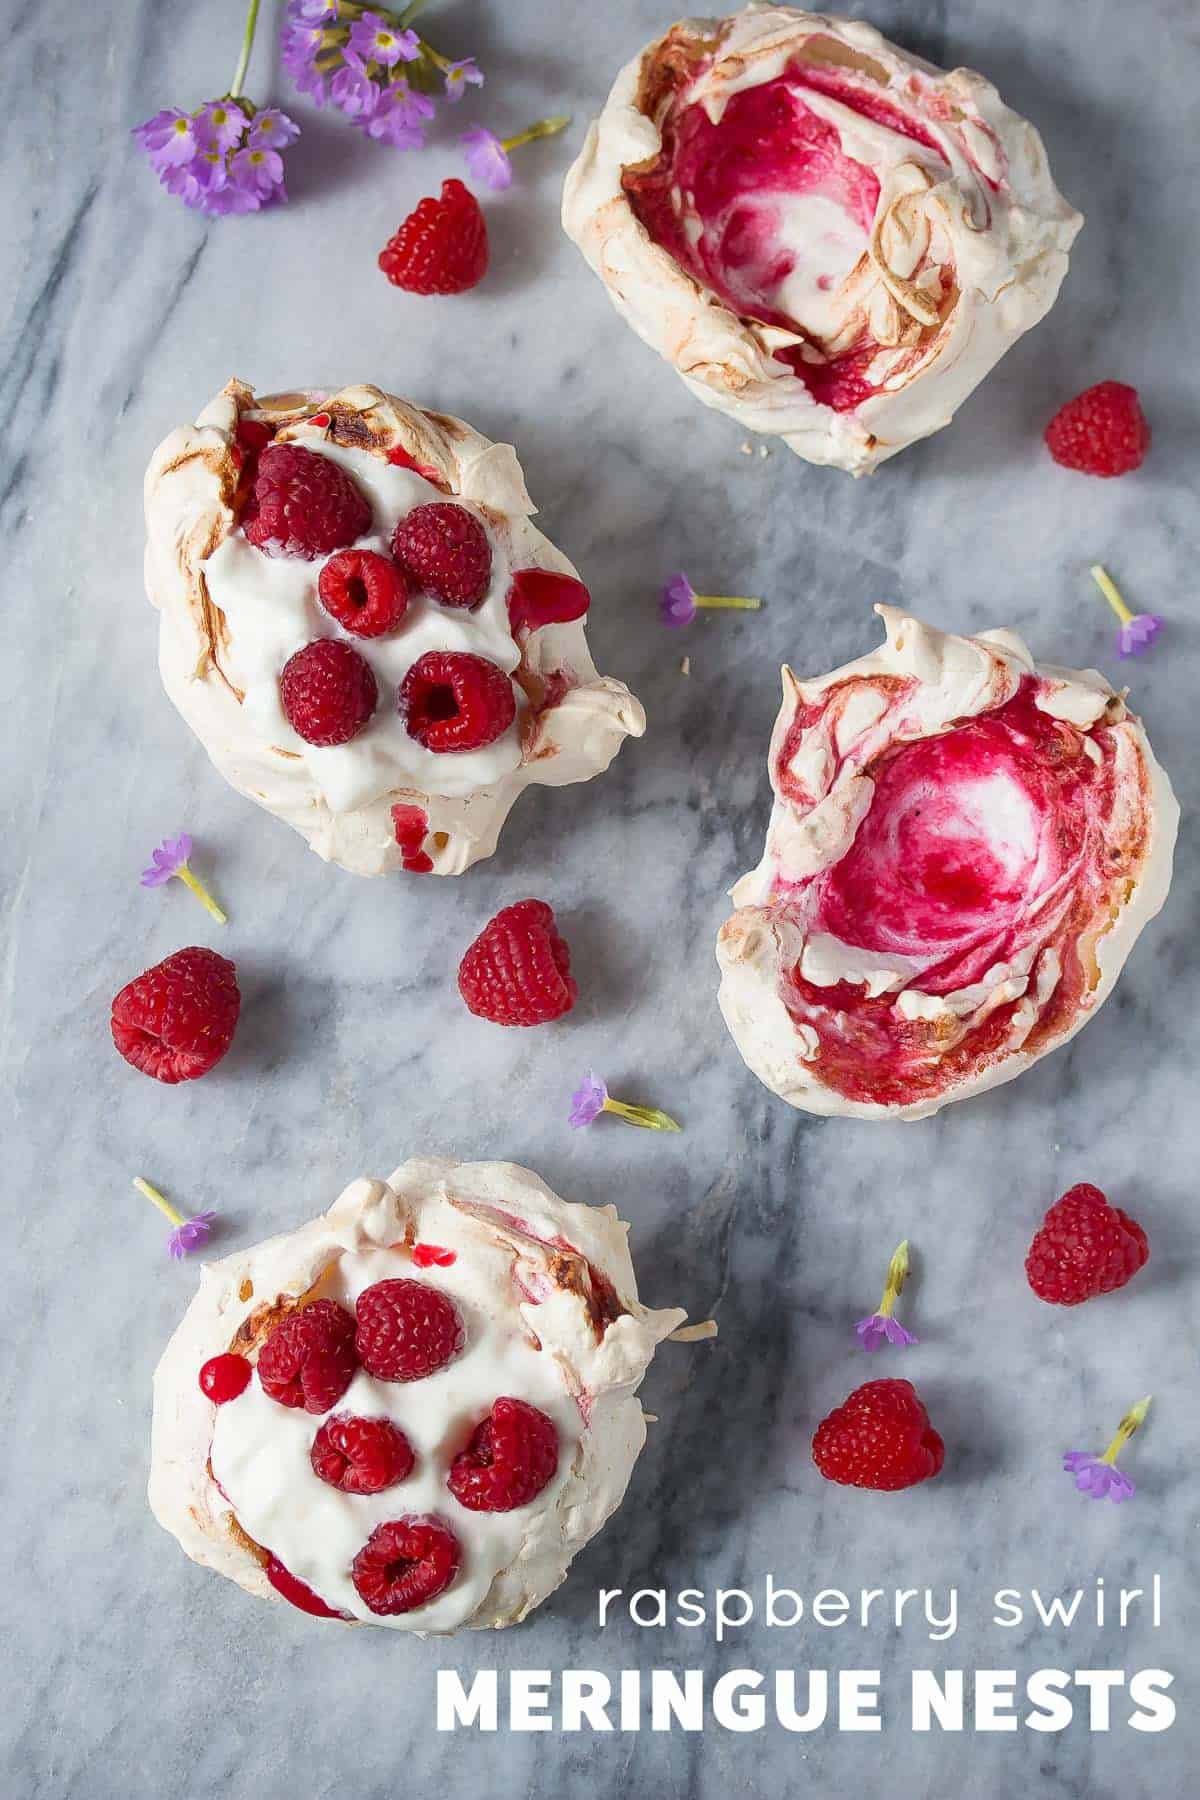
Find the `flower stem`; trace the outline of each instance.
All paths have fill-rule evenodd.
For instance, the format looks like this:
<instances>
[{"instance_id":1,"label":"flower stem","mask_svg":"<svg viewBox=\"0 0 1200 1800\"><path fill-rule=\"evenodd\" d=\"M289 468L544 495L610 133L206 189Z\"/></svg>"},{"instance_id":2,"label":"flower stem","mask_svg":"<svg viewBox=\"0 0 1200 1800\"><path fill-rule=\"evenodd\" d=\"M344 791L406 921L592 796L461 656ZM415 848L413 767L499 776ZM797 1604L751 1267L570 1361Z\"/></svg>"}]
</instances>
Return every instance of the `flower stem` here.
<instances>
[{"instance_id":1,"label":"flower stem","mask_svg":"<svg viewBox=\"0 0 1200 1800\"><path fill-rule=\"evenodd\" d=\"M175 1227L182 1227L186 1222L183 1216L165 1197L162 1193L140 1176L133 1179L132 1186L155 1205Z\"/></svg>"},{"instance_id":2,"label":"flower stem","mask_svg":"<svg viewBox=\"0 0 1200 1800\"><path fill-rule=\"evenodd\" d=\"M1090 573L1097 585L1118 619L1124 625L1131 623L1134 616L1124 601L1118 588L1102 565L1091 565Z\"/></svg>"},{"instance_id":3,"label":"flower stem","mask_svg":"<svg viewBox=\"0 0 1200 1800\"><path fill-rule=\"evenodd\" d=\"M1125 1444L1144 1421L1151 1403L1152 1396L1147 1395L1134 1405L1122 1419L1114 1438L1099 1460L1104 1464L1113 1465Z\"/></svg>"},{"instance_id":4,"label":"flower stem","mask_svg":"<svg viewBox=\"0 0 1200 1800\"><path fill-rule=\"evenodd\" d=\"M902 1290L909 1271L909 1248L907 1240L903 1240L894 1253L889 1265L885 1286L879 1309L879 1313L886 1317L891 1317L897 1299Z\"/></svg>"},{"instance_id":5,"label":"flower stem","mask_svg":"<svg viewBox=\"0 0 1200 1800\"><path fill-rule=\"evenodd\" d=\"M255 37L260 0L250 0L243 40L237 66L229 91L229 97L236 100L241 94Z\"/></svg>"},{"instance_id":6,"label":"flower stem","mask_svg":"<svg viewBox=\"0 0 1200 1800\"><path fill-rule=\"evenodd\" d=\"M546 118L535 123L522 132L501 140L502 148L507 152L536 140L556 135L567 127L571 122L571 115L560 115Z\"/></svg>"},{"instance_id":7,"label":"flower stem","mask_svg":"<svg viewBox=\"0 0 1200 1800\"><path fill-rule=\"evenodd\" d=\"M732 596L695 595L693 604L698 608L746 610L759 610L763 604L761 599L748 597Z\"/></svg>"},{"instance_id":8,"label":"flower stem","mask_svg":"<svg viewBox=\"0 0 1200 1800\"><path fill-rule=\"evenodd\" d=\"M648 1129L680 1133L682 1127L665 1113L659 1110L620 1102L606 1096L602 1110L614 1113L633 1125Z\"/></svg>"},{"instance_id":9,"label":"flower stem","mask_svg":"<svg viewBox=\"0 0 1200 1800\"><path fill-rule=\"evenodd\" d=\"M228 922L227 915L185 862L175 872L218 924L224 925Z\"/></svg>"}]
</instances>

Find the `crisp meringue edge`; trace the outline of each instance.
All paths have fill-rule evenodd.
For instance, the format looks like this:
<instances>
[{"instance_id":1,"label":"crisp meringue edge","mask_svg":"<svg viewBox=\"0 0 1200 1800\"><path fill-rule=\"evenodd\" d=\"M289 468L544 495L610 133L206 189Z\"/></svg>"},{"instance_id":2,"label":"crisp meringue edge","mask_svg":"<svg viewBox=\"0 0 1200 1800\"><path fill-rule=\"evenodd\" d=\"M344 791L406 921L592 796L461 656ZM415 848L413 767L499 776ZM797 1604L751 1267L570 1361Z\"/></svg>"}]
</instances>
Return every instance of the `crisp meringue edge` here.
<instances>
[{"instance_id":1,"label":"crisp meringue edge","mask_svg":"<svg viewBox=\"0 0 1200 1800\"><path fill-rule=\"evenodd\" d=\"M616 311L644 342L670 364L695 397L752 432L777 436L800 458L859 476L943 428L1010 347L1051 310L1067 271L1069 249L1085 221L1056 188L1037 128L1004 104L993 84L970 68L943 71L898 47L869 23L750 2L742 12L723 18L684 18L642 48L620 71L564 182L562 227L600 279ZM781 14L790 15L798 30L819 29L891 68L919 71L965 88L1006 147L1024 152L1012 162L1036 164L1044 179L1020 203L1021 211L1053 227L1053 241L1028 262L1017 265L1003 298L985 305L977 294L961 294L936 364L897 393L874 397L852 413L838 414L814 401L802 383L769 356L730 309L683 270L637 220L621 186L621 171L658 153L662 135L634 103L643 65L681 25L701 34L732 22L722 50L750 48ZM887 437L889 416L900 414L901 430ZM941 399L923 414L917 397ZM964 354L974 332L975 357Z\"/></svg>"},{"instance_id":2,"label":"crisp meringue edge","mask_svg":"<svg viewBox=\"0 0 1200 1800\"><path fill-rule=\"evenodd\" d=\"M334 815L318 792L302 760L282 757L247 724L240 702L212 663L198 621L207 605L197 567L237 523L210 464L229 448L240 408L282 423L317 401L392 410L398 442L443 473L450 492L505 516L514 538L529 552L528 563L579 578L574 565L529 520L534 510L514 448L487 439L460 419L430 412L364 383L339 390L305 390L259 397L235 378L202 410L194 425L172 430L156 449L145 474L145 589L160 615L158 666L165 691L220 773L234 789L298 831L319 856L357 874L377 877L403 868L403 853L390 826L390 805L416 805L428 815L426 847L438 875L455 875L494 852L503 824L519 796L529 785L564 786L603 773L627 737L642 737L646 728L645 709L622 681L599 675L588 650L583 620L545 626L532 633L527 655L535 669L569 666L580 679L543 718L544 752L502 780L460 799L403 786L372 806Z\"/></svg>"},{"instance_id":3,"label":"crisp meringue edge","mask_svg":"<svg viewBox=\"0 0 1200 1800\"><path fill-rule=\"evenodd\" d=\"M545 1352L576 1375L593 1402L574 1464L552 1511L536 1512L518 1557L497 1575L479 1608L456 1629L500 1628L520 1621L561 1584L574 1557L620 1505L646 1437L645 1416L635 1394L657 1348L688 1316L681 1308L650 1310L639 1302L625 1224L613 1206L596 1207L562 1200L533 1172L515 1164L425 1157L410 1159L384 1181L364 1177L351 1182L325 1214L298 1228L203 1266L199 1288L155 1368L148 1500L153 1514L192 1560L225 1576L256 1597L281 1600L252 1553L233 1539L227 1525L232 1509L206 1471L215 1410L198 1386L198 1371L209 1358L226 1350L241 1322L278 1294L302 1295L340 1253L396 1241L420 1216L422 1196L439 1197L449 1189L469 1205L517 1216L561 1235L611 1282L626 1310L596 1342L580 1298L567 1310L520 1306L536 1321ZM511 1241L499 1219L487 1222L501 1241ZM243 1301L239 1290L248 1279L254 1292ZM521 1254L531 1255L530 1243L520 1239ZM573 1328L554 1341L565 1322Z\"/></svg>"},{"instance_id":4,"label":"crisp meringue edge","mask_svg":"<svg viewBox=\"0 0 1200 1800\"><path fill-rule=\"evenodd\" d=\"M931 1116L945 1106L1003 1085L1067 1044L1092 1019L1109 996L1142 929L1159 913L1169 894L1180 809L1168 775L1155 756L1140 717L1126 713L1149 779L1150 840L1135 889L1095 947L1100 979L1086 1008L1053 1043L1032 1054L1018 1050L931 1100L899 1108L848 1099L818 1081L797 1054L796 1031L779 992L779 971L787 958L776 925L753 927L765 941L759 953L747 955L736 924L749 907L738 907L725 922L717 937L716 955L721 974L718 1001L727 1029L745 1063L763 1084L791 1106L814 1115L877 1121L913 1121ZM913 661L949 642L965 643L1002 656L1008 651L1026 659L1041 675L1117 696L1117 692L1100 672L1037 664L1023 639L1014 631L999 629L966 637L937 630L894 607L876 606L888 633L882 646L802 686L812 694L857 675L897 671L896 638L901 629L909 634L905 655ZM772 734L772 753L785 715L790 718L793 701L784 669L784 700ZM751 886L756 870L741 878L732 891Z\"/></svg>"}]
</instances>

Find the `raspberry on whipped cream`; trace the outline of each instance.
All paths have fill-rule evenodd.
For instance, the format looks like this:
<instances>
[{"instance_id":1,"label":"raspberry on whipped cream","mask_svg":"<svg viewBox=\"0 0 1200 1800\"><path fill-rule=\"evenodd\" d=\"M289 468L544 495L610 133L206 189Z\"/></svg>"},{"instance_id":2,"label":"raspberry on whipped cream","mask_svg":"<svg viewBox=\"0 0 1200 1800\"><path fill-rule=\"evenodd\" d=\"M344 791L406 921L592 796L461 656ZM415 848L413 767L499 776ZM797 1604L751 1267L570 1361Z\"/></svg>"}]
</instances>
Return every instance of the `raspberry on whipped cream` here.
<instances>
[{"instance_id":1,"label":"raspberry on whipped cream","mask_svg":"<svg viewBox=\"0 0 1200 1800\"><path fill-rule=\"evenodd\" d=\"M566 182L562 221L631 327L674 366L696 396L751 430L777 434L804 459L862 473L942 426L1015 340L1050 309L1067 268L1067 252L1083 220L1056 191L1038 132L1003 105L992 85L969 70L941 71L890 43L868 24L753 4L731 18L681 20L623 69Z\"/></svg>"},{"instance_id":2,"label":"raspberry on whipped cream","mask_svg":"<svg viewBox=\"0 0 1200 1800\"><path fill-rule=\"evenodd\" d=\"M157 449L146 475L146 591L161 613L159 664L168 694L231 784L301 832L322 858L371 876L401 869L453 875L492 853L508 811L525 787L584 781L605 769L625 738L645 731L643 709L621 682L597 675L583 633L590 595L570 564L529 522L533 509L512 447L491 443L463 423L362 385L333 394L294 393L262 398L235 380L202 411L195 425L174 431ZM412 728L410 673L432 661L481 674L455 717L439 712L437 729ZM302 655L316 664L320 681L296 693Z\"/></svg>"},{"instance_id":3,"label":"raspberry on whipped cream","mask_svg":"<svg viewBox=\"0 0 1200 1800\"><path fill-rule=\"evenodd\" d=\"M428 1634L516 1623L558 1586L573 1558L619 1504L646 1435L636 1393L656 1348L687 1316L678 1310L651 1311L640 1304L624 1226L614 1210L566 1203L517 1165L429 1158L409 1161L387 1179L353 1181L326 1215L299 1229L204 1267L200 1288L155 1371L150 1504L189 1555L264 1598L279 1593L309 1612ZM264 1386L263 1355L276 1366ZM300 1323L321 1308L311 1331Z\"/></svg>"},{"instance_id":4,"label":"raspberry on whipped cream","mask_svg":"<svg viewBox=\"0 0 1200 1800\"><path fill-rule=\"evenodd\" d=\"M946 635L892 608L877 607L888 633L882 648L822 677L801 681L784 668L784 698L768 751L774 800L763 859L731 892L738 908L719 933L720 1003L727 1024L750 1069L788 1103L811 1112L868 1118L917 1118L1011 1078L1075 1034L1107 997L1140 931L1167 898L1178 817L1177 803L1139 722L1099 673L1038 666L1015 632Z\"/></svg>"}]
</instances>

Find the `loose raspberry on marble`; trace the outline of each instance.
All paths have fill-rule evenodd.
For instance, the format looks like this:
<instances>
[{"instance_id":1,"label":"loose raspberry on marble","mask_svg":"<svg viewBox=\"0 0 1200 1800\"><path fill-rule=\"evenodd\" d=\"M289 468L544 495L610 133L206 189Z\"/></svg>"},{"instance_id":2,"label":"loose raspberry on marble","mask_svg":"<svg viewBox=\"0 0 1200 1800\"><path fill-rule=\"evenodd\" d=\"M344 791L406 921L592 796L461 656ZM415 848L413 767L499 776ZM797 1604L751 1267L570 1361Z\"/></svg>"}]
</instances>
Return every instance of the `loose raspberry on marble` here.
<instances>
[{"instance_id":1,"label":"loose raspberry on marble","mask_svg":"<svg viewBox=\"0 0 1200 1800\"><path fill-rule=\"evenodd\" d=\"M431 651L419 658L410 668L399 688L398 709L410 736L434 753L445 754L461 753L485 747L503 735L515 718L516 703L511 680L494 662L473 653Z\"/></svg>"},{"instance_id":2,"label":"loose raspberry on marble","mask_svg":"<svg viewBox=\"0 0 1200 1800\"><path fill-rule=\"evenodd\" d=\"M129 982L112 1001L111 1030L116 1049L136 1069L168 1085L203 1077L223 1058L232 1043L240 1011L240 996L234 962L205 947L193 946L179 950Z\"/></svg>"},{"instance_id":3,"label":"loose raspberry on marble","mask_svg":"<svg viewBox=\"0 0 1200 1800\"><path fill-rule=\"evenodd\" d=\"M266 554L313 560L348 545L371 528L372 508L351 477L334 460L291 442L270 444L258 457L254 483L242 513L241 524L247 539Z\"/></svg>"},{"instance_id":4,"label":"loose raspberry on marble","mask_svg":"<svg viewBox=\"0 0 1200 1800\"><path fill-rule=\"evenodd\" d=\"M444 180L440 197L425 197L404 221L379 254L379 267L393 285L420 295L448 295L466 291L477 285L487 271L489 256L488 234L484 216L476 199L459 179Z\"/></svg>"},{"instance_id":5,"label":"loose raspberry on marble","mask_svg":"<svg viewBox=\"0 0 1200 1800\"><path fill-rule=\"evenodd\" d=\"M455 1457L446 1480L450 1491L462 1506L473 1511L506 1512L531 1503L553 1478L557 1470L559 1446L558 1431L552 1419L541 1410L517 1398L501 1397L494 1402L490 1415L477 1426L465 1450Z\"/></svg>"},{"instance_id":6,"label":"loose raspberry on marble","mask_svg":"<svg viewBox=\"0 0 1200 1800\"><path fill-rule=\"evenodd\" d=\"M573 1008L579 991L570 971L570 948L559 933L551 906L541 900L527 899L503 909L488 924L465 953L458 972L458 988L469 1010L475 1015L504 1026L533 1026L560 1018Z\"/></svg>"},{"instance_id":7,"label":"loose raspberry on marble","mask_svg":"<svg viewBox=\"0 0 1200 1800\"><path fill-rule=\"evenodd\" d=\"M201 1390L215 1405L222 1405L238 1398L248 1385L253 1371L248 1359L235 1353L226 1353L212 1357L201 1367L198 1380Z\"/></svg>"},{"instance_id":8,"label":"loose raspberry on marble","mask_svg":"<svg viewBox=\"0 0 1200 1800\"><path fill-rule=\"evenodd\" d=\"M432 502L416 507L397 523L391 539L392 552L414 586L451 607L472 609L485 598L491 579L492 555L486 534L478 519L463 506L450 502Z\"/></svg>"},{"instance_id":9,"label":"loose raspberry on marble","mask_svg":"<svg viewBox=\"0 0 1200 1800\"><path fill-rule=\"evenodd\" d=\"M1125 1212L1111 1205L1101 1190L1086 1182L1072 1187L1050 1208L1032 1242L1024 1265L1032 1292L1048 1303L1071 1306L1125 1286L1149 1258L1149 1245L1143 1228Z\"/></svg>"},{"instance_id":10,"label":"loose raspberry on marble","mask_svg":"<svg viewBox=\"0 0 1200 1800\"><path fill-rule=\"evenodd\" d=\"M813 1438L812 1455L819 1472L829 1481L879 1491L897 1491L938 1475L944 1463L944 1446L911 1382L890 1377L863 1384L821 1422Z\"/></svg>"},{"instance_id":11,"label":"loose raspberry on marble","mask_svg":"<svg viewBox=\"0 0 1200 1800\"><path fill-rule=\"evenodd\" d=\"M314 1473L322 1480L346 1493L361 1495L375 1494L404 1480L411 1472L415 1462L414 1454L407 1438L399 1428L384 1418L365 1418L347 1414L334 1414L322 1423L311 1446L310 1459Z\"/></svg>"},{"instance_id":12,"label":"loose raspberry on marble","mask_svg":"<svg viewBox=\"0 0 1200 1800\"><path fill-rule=\"evenodd\" d=\"M394 1278L381 1281L366 1289L358 1298L356 1344L358 1357L367 1372L378 1379L401 1382L420 1380L434 1373L460 1353L465 1341L465 1327L455 1305L436 1288L412 1279Z\"/></svg>"},{"instance_id":13,"label":"loose raspberry on marble","mask_svg":"<svg viewBox=\"0 0 1200 1800\"><path fill-rule=\"evenodd\" d=\"M283 710L294 731L308 743L322 748L347 743L361 731L373 714L378 700L377 681L369 665L355 649L337 639L317 639L297 651L284 666L280 676L280 694Z\"/></svg>"},{"instance_id":14,"label":"loose raspberry on marble","mask_svg":"<svg viewBox=\"0 0 1200 1800\"><path fill-rule=\"evenodd\" d=\"M354 1377L358 1360L355 1349L355 1319L333 1300L320 1300L292 1311L272 1330L261 1349L257 1366L259 1381L265 1393L279 1404L317 1414L327 1412L342 1397Z\"/></svg>"},{"instance_id":15,"label":"loose raspberry on marble","mask_svg":"<svg viewBox=\"0 0 1200 1800\"><path fill-rule=\"evenodd\" d=\"M1139 468L1151 443L1150 427L1143 414L1137 391L1129 385L1110 380L1094 385L1064 405L1045 428L1044 439L1054 460L1064 467L1104 478L1116 477Z\"/></svg>"},{"instance_id":16,"label":"loose raspberry on marble","mask_svg":"<svg viewBox=\"0 0 1200 1800\"><path fill-rule=\"evenodd\" d=\"M337 553L322 567L318 579L318 593L323 606L349 633L366 638L383 636L395 630L403 620L408 606L408 589L403 573L394 561L375 552L345 550Z\"/></svg>"},{"instance_id":17,"label":"loose raspberry on marble","mask_svg":"<svg viewBox=\"0 0 1200 1800\"><path fill-rule=\"evenodd\" d=\"M293 1606L313 1616L347 1620L349 1616L329 1606L317 1593L285 1567L274 1555L270 1555L264 1571L269 1582L278 1593Z\"/></svg>"},{"instance_id":18,"label":"loose raspberry on marble","mask_svg":"<svg viewBox=\"0 0 1200 1800\"><path fill-rule=\"evenodd\" d=\"M452 1583L461 1565L462 1553L457 1537L443 1520L432 1515L408 1515L377 1526L352 1563L352 1577L356 1590L367 1607L380 1617L404 1614L432 1601Z\"/></svg>"}]
</instances>

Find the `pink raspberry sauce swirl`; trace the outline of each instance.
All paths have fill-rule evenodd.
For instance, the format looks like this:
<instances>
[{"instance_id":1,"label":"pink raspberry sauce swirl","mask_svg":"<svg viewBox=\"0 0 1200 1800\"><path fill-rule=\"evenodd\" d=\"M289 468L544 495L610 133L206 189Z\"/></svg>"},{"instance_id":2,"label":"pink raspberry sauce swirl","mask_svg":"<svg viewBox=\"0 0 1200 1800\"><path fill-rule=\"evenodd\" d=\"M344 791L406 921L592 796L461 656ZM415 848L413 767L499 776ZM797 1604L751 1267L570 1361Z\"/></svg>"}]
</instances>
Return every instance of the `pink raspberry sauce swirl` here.
<instances>
[{"instance_id":1,"label":"pink raspberry sauce swirl","mask_svg":"<svg viewBox=\"0 0 1200 1800\"><path fill-rule=\"evenodd\" d=\"M719 952L723 969L751 964L765 942L773 946L765 980L774 982L809 1087L824 1087L859 1108L929 1111L1019 1052L1023 1064L1068 1036L1095 1002L1102 980L1101 945L1138 889L1155 824L1152 761L1140 729L1114 693L1066 683L1060 670L1045 676L998 658L985 690L960 689L971 711L940 716L919 679L873 667L805 694L796 684L794 709L777 726L770 769L777 803L763 865L745 881L755 897L726 924ZM722 1007L752 1067L757 1061L740 1030L759 1003L742 998Z\"/></svg>"},{"instance_id":2,"label":"pink raspberry sauce swirl","mask_svg":"<svg viewBox=\"0 0 1200 1800\"><path fill-rule=\"evenodd\" d=\"M837 126L805 104L804 90L818 91L918 145L940 163L939 145L917 118L827 70L796 65L777 78L735 93L715 124L702 105L678 103L662 122L663 149L651 169L627 170L622 181L631 207L650 236L739 317L802 335L807 345L780 348L775 354L804 382L817 401L837 411L853 410L875 390L866 372L879 347L864 318L851 328L849 345L839 296L854 275L867 271L867 248L880 198L880 182L873 168L845 153ZM839 340L833 353L821 354L832 335Z\"/></svg>"}]
</instances>

